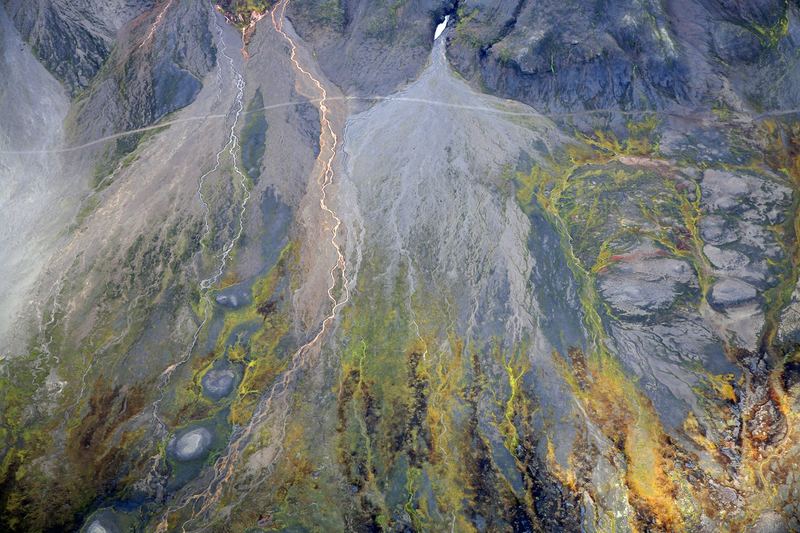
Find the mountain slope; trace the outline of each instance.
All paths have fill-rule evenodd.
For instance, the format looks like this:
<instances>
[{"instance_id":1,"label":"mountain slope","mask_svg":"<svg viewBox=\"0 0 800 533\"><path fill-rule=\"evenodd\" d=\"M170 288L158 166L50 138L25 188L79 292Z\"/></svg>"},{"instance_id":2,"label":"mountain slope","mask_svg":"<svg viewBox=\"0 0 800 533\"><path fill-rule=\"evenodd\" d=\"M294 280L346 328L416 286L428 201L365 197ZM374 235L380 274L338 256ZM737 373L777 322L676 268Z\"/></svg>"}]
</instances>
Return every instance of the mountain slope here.
<instances>
[{"instance_id":1,"label":"mountain slope","mask_svg":"<svg viewBox=\"0 0 800 533\"><path fill-rule=\"evenodd\" d=\"M699 1L570 3L513 1L407 2L316 1L226 2L220 7L192 0L22 3L9 0L0 11L4 76L0 81L0 157L2 244L13 251L0 261L4 313L0 328L0 524L6 530L187 531L359 530L438 531L779 531L797 529L798 388L798 201L800 139L795 102L797 3ZM447 13L449 25L435 42L432 32Z\"/></svg>"}]
</instances>

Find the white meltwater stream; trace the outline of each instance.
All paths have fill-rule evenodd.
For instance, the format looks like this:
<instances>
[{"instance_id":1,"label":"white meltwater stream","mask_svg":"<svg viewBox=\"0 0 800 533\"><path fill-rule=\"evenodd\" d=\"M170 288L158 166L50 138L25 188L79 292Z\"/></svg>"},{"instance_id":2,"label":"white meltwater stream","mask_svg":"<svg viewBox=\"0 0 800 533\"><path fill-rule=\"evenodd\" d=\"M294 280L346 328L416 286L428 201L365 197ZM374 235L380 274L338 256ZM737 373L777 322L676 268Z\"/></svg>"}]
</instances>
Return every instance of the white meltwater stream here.
<instances>
[{"instance_id":1,"label":"white meltwater stream","mask_svg":"<svg viewBox=\"0 0 800 533\"><path fill-rule=\"evenodd\" d=\"M434 38L434 40L438 39L446 28L449 21L449 15L446 15L442 23L440 23L437 27L435 31Z\"/></svg>"}]
</instances>

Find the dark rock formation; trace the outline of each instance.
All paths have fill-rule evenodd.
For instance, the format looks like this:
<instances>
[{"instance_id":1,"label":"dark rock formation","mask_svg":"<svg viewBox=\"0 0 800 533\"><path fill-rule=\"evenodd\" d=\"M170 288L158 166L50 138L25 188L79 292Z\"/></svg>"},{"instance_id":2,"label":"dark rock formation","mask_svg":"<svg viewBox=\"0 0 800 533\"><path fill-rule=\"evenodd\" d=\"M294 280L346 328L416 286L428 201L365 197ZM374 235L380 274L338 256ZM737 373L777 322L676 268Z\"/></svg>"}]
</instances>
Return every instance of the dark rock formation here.
<instances>
[{"instance_id":1,"label":"dark rock formation","mask_svg":"<svg viewBox=\"0 0 800 533\"><path fill-rule=\"evenodd\" d=\"M6 8L14 20L24 39L29 42L44 65L75 94L88 87L94 77L99 71L114 47L119 30L136 17L144 13L156 3L151 0L77 0L6 0Z\"/></svg>"},{"instance_id":2,"label":"dark rock formation","mask_svg":"<svg viewBox=\"0 0 800 533\"><path fill-rule=\"evenodd\" d=\"M154 20L143 21L122 36L102 69L76 103L73 115L73 135L80 141L101 137L113 133L147 126L156 122L168 114L191 103L202 87L201 80L216 62L208 16L210 7L201 2L176 1L165 9L161 23L171 31L157 31L148 39L150 25Z\"/></svg>"},{"instance_id":3,"label":"dark rock formation","mask_svg":"<svg viewBox=\"0 0 800 533\"><path fill-rule=\"evenodd\" d=\"M417 0L394 2L376 2L357 0L298 0L290 3L288 15L300 36L311 44L318 55L320 64L328 77L345 91L363 95L387 94L399 86L414 79L428 58L435 26L453 4L447 0Z\"/></svg>"},{"instance_id":4,"label":"dark rock formation","mask_svg":"<svg viewBox=\"0 0 800 533\"><path fill-rule=\"evenodd\" d=\"M550 111L571 111L583 109L656 109L707 106L719 101L737 108L744 103L759 108L796 105L799 99L795 77L797 57L792 52L797 41L798 6L776 0L737 2L710 0L673 0L661 3L642 3L630 1L568 3L550 0L535 2L525 0L489 1L467 0L458 4L458 20L449 48L450 57L460 72L492 91Z\"/></svg>"}]
</instances>

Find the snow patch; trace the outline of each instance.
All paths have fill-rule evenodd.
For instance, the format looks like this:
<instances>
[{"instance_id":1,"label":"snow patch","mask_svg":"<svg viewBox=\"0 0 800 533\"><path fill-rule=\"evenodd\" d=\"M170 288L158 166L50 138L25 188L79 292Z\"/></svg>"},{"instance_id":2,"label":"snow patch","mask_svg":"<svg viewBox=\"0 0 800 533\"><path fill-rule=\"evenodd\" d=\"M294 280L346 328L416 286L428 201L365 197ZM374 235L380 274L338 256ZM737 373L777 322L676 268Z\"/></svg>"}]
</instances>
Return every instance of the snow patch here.
<instances>
[{"instance_id":1,"label":"snow patch","mask_svg":"<svg viewBox=\"0 0 800 533\"><path fill-rule=\"evenodd\" d=\"M449 21L449 15L446 15L442 23L440 23L437 27L435 31L434 38L434 40L438 39L446 28Z\"/></svg>"}]
</instances>

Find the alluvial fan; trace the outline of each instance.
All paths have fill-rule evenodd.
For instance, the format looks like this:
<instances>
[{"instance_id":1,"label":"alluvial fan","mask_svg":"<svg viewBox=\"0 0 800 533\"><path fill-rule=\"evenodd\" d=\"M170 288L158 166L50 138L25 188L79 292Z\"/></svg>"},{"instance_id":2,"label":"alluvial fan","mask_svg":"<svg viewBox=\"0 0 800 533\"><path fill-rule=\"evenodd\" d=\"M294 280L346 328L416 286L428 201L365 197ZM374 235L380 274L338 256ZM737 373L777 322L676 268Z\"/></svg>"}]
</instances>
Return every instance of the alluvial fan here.
<instances>
[{"instance_id":1,"label":"alluvial fan","mask_svg":"<svg viewBox=\"0 0 800 533\"><path fill-rule=\"evenodd\" d=\"M548 0L369 2L358 0L201 1L193 0L5 0L0 6L0 527L8 531L700 531L782 532L800 530L800 279L800 92L800 4L778 0L567 3Z\"/></svg>"}]
</instances>

